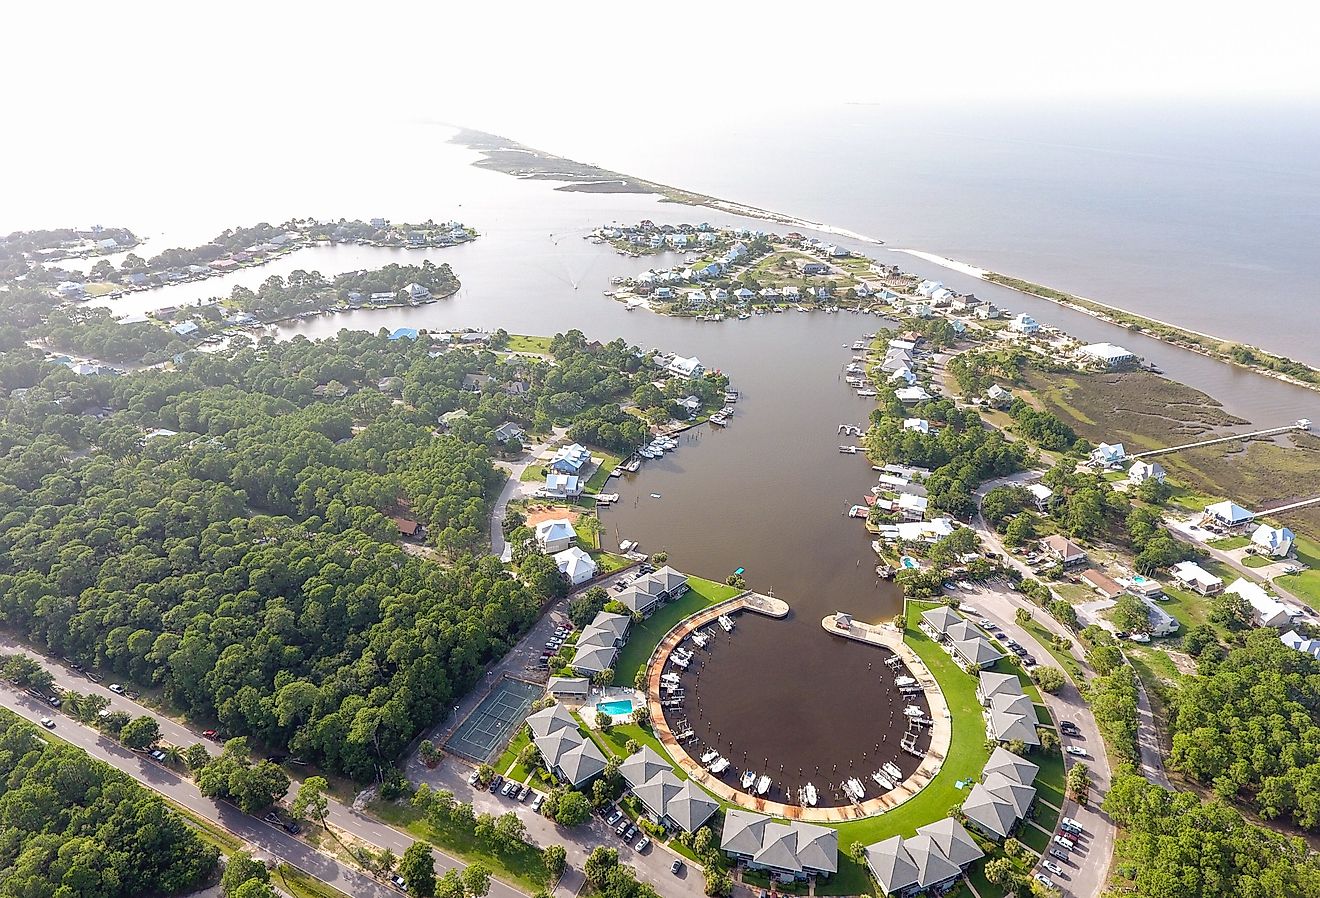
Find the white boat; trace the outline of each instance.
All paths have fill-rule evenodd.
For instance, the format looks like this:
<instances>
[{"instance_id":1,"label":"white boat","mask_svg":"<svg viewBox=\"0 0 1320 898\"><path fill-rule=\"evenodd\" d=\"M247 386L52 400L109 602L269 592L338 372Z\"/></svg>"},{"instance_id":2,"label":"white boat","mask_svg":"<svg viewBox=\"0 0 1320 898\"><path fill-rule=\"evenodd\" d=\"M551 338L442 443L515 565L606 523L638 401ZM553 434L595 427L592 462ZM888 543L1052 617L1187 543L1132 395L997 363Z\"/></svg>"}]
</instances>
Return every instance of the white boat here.
<instances>
[{"instance_id":1,"label":"white boat","mask_svg":"<svg viewBox=\"0 0 1320 898\"><path fill-rule=\"evenodd\" d=\"M756 791L758 795L765 795L771 786L771 778L767 775L762 775L756 783Z\"/></svg>"},{"instance_id":2,"label":"white boat","mask_svg":"<svg viewBox=\"0 0 1320 898\"><path fill-rule=\"evenodd\" d=\"M857 340L852 345L852 350L863 350L865 347L865 343L861 340Z\"/></svg>"},{"instance_id":3,"label":"white boat","mask_svg":"<svg viewBox=\"0 0 1320 898\"><path fill-rule=\"evenodd\" d=\"M916 680L909 676L899 676L894 679L895 686L902 688L916 685Z\"/></svg>"},{"instance_id":4,"label":"white boat","mask_svg":"<svg viewBox=\"0 0 1320 898\"><path fill-rule=\"evenodd\" d=\"M752 770L744 771L740 779L740 783L743 790L750 790L752 787L756 779L756 775Z\"/></svg>"},{"instance_id":5,"label":"white boat","mask_svg":"<svg viewBox=\"0 0 1320 898\"><path fill-rule=\"evenodd\" d=\"M859 451L859 447L847 445L839 445L837 450L841 453L846 454L855 454Z\"/></svg>"},{"instance_id":6,"label":"white boat","mask_svg":"<svg viewBox=\"0 0 1320 898\"><path fill-rule=\"evenodd\" d=\"M638 451L638 453L641 457L647 459L654 459L657 455L648 448L643 448Z\"/></svg>"},{"instance_id":7,"label":"white boat","mask_svg":"<svg viewBox=\"0 0 1320 898\"><path fill-rule=\"evenodd\" d=\"M635 541L629 540L624 540L620 542L619 547L622 552L626 553L636 548L639 544Z\"/></svg>"},{"instance_id":8,"label":"white boat","mask_svg":"<svg viewBox=\"0 0 1320 898\"><path fill-rule=\"evenodd\" d=\"M882 766L882 770L892 778L896 782L902 782L903 776L902 771L892 762L885 762Z\"/></svg>"},{"instance_id":9,"label":"white boat","mask_svg":"<svg viewBox=\"0 0 1320 898\"><path fill-rule=\"evenodd\" d=\"M870 776L884 791L889 791L895 788L895 784L881 772L877 771Z\"/></svg>"},{"instance_id":10,"label":"white boat","mask_svg":"<svg viewBox=\"0 0 1320 898\"><path fill-rule=\"evenodd\" d=\"M712 774L719 774L728 769L730 762L722 756L717 758L715 762L710 765L709 769Z\"/></svg>"},{"instance_id":11,"label":"white boat","mask_svg":"<svg viewBox=\"0 0 1320 898\"><path fill-rule=\"evenodd\" d=\"M711 763L716 758L720 756L717 750L711 749L706 752L702 755L700 760L703 765Z\"/></svg>"},{"instance_id":12,"label":"white boat","mask_svg":"<svg viewBox=\"0 0 1320 898\"><path fill-rule=\"evenodd\" d=\"M922 717L924 713L921 708L915 705L908 705L904 710L904 714L909 717Z\"/></svg>"},{"instance_id":13,"label":"white boat","mask_svg":"<svg viewBox=\"0 0 1320 898\"><path fill-rule=\"evenodd\" d=\"M637 459L633 459L623 466L626 471L630 473L635 473L640 470L641 462Z\"/></svg>"},{"instance_id":14,"label":"white boat","mask_svg":"<svg viewBox=\"0 0 1320 898\"><path fill-rule=\"evenodd\" d=\"M812 807L816 806L818 799L817 791L813 784L809 782L800 790L799 795L800 800L805 806Z\"/></svg>"},{"instance_id":15,"label":"white boat","mask_svg":"<svg viewBox=\"0 0 1320 898\"><path fill-rule=\"evenodd\" d=\"M675 656L671 656L670 661L677 666L684 669L688 668L691 660L687 658L682 658Z\"/></svg>"},{"instance_id":16,"label":"white boat","mask_svg":"<svg viewBox=\"0 0 1320 898\"><path fill-rule=\"evenodd\" d=\"M845 792L852 798L857 801L861 801L865 795L865 788L860 780L854 777L849 779L844 785Z\"/></svg>"},{"instance_id":17,"label":"white boat","mask_svg":"<svg viewBox=\"0 0 1320 898\"><path fill-rule=\"evenodd\" d=\"M717 620L722 628L727 632L732 632L734 628L734 622L726 615L720 615Z\"/></svg>"},{"instance_id":18,"label":"white boat","mask_svg":"<svg viewBox=\"0 0 1320 898\"><path fill-rule=\"evenodd\" d=\"M869 389L861 389L857 390L857 395L860 397L874 397L878 395L876 391L868 388Z\"/></svg>"},{"instance_id":19,"label":"white boat","mask_svg":"<svg viewBox=\"0 0 1320 898\"><path fill-rule=\"evenodd\" d=\"M738 315L738 320L748 320L751 316L747 313L743 313Z\"/></svg>"},{"instance_id":20,"label":"white boat","mask_svg":"<svg viewBox=\"0 0 1320 898\"><path fill-rule=\"evenodd\" d=\"M721 413L716 413L708 419L711 424L722 427L728 425L728 418Z\"/></svg>"},{"instance_id":21,"label":"white boat","mask_svg":"<svg viewBox=\"0 0 1320 898\"><path fill-rule=\"evenodd\" d=\"M694 632L691 636L692 642L703 649L709 640L709 636L701 632Z\"/></svg>"}]
</instances>

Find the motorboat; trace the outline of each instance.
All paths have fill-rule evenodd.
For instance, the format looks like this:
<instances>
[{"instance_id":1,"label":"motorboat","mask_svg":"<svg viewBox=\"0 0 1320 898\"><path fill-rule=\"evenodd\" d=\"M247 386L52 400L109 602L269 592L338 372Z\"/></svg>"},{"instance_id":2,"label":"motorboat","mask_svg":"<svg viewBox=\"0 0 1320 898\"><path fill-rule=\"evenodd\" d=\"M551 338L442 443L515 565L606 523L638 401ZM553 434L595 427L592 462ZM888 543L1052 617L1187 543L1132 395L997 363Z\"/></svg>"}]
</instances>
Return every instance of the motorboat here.
<instances>
[{"instance_id":1,"label":"motorboat","mask_svg":"<svg viewBox=\"0 0 1320 898\"><path fill-rule=\"evenodd\" d=\"M845 792L851 798L856 801L861 801L865 795L865 788L862 783L858 778L854 777L846 781L843 786Z\"/></svg>"},{"instance_id":2,"label":"motorboat","mask_svg":"<svg viewBox=\"0 0 1320 898\"><path fill-rule=\"evenodd\" d=\"M921 708L915 705L909 705L905 707L903 714L909 717L923 717L924 713Z\"/></svg>"},{"instance_id":3,"label":"motorboat","mask_svg":"<svg viewBox=\"0 0 1320 898\"><path fill-rule=\"evenodd\" d=\"M701 756L700 760L703 765L709 764L719 756L719 751L712 749L706 752Z\"/></svg>"},{"instance_id":4,"label":"motorboat","mask_svg":"<svg viewBox=\"0 0 1320 898\"><path fill-rule=\"evenodd\" d=\"M761 775L756 784L756 791L758 795L765 795L768 791L772 783L771 778L767 775Z\"/></svg>"},{"instance_id":5,"label":"motorboat","mask_svg":"<svg viewBox=\"0 0 1320 898\"><path fill-rule=\"evenodd\" d=\"M756 779L756 774L752 770L744 771L740 779L741 788L746 791L752 789L754 783Z\"/></svg>"},{"instance_id":6,"label":"motorboat","mask_svg":"<svg viewBox=\"0 0 1320 898\"><path fill-rule=\"evenodd\" d=\"M896 782L901 782L904 777L901 770L892 762L885 762L880 769Z\"/></svg>"},{"instance_id":7,"label":"motorboat","mask_svg":"<svg viewBox=\"0 0 1320 898\"><path fill-rule=\"evenodd\" d=\"M708 768L710 772L717 775L728 769L731 763L725 758L721 756L716 759Z\"/></svg>"},{"instance_id":8,"label":"motorboat","mask_svg":"<svg viewBox=\"0 0 1320 898\"><path fill-rule=\"evenodd\" d=\"M717 619L720 625L726 633L732 632L734 628L734 624L731 618L722 614Z\"/></svg>"},{"instance_id":9,"label":"motorboat","mask_svg":"<svg viewBox=\"0 0 1320 898\"><path fill-rule=\"evenodd\" d=\"M812 783L808 782L799 792L799 798L803 805L810 807L816 806L818 799L818 794L816 789Z\"/></svg>"},{"instance_id":10,"label":"motorboat","mask_svg":"<svg viewBox=\"0 0 1320 898\"><path fill-rule=\"evenodd\" d=\"M885 791L890 791L895 788L895 784L880 771L876 771L870 777Z\"/></svg>"}]
</instances>

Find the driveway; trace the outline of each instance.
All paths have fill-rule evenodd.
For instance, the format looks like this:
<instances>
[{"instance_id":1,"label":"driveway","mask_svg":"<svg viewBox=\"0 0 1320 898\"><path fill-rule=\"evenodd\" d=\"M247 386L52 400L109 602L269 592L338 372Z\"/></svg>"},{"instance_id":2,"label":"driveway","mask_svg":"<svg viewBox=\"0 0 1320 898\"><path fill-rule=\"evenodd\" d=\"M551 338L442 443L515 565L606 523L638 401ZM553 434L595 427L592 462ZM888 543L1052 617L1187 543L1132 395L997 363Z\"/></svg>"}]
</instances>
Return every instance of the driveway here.
<instances>
[{"instance_id":1,"label":"driveway","mask_svg":"<svg viewBox=\"0 0 1320 898\"><path fill-rule=\"evenodd\" d=\"M495 465L509 474L509 478L504 485L492 509L489 526L492 549L492 554L505 561L506 543L502 530L502 524L508 503L515 499L531 496L539 487L535 482L522 482L521 477L526 470L538 461L540 456L550 445L566 436L567 428L553 426L551 436L548 440L526 448L517 461L510 463L499 462Z\"/></svg>"},{"instance_id":2,"label":"driveway","mask_svg":"<svg viewBox=\"0 0 1320 898\"><path fill-rule=\"evenodd\" d=\"M1111 773L1103 741L1091 711L1070 679L1056 694L1041 693L1043 701L1056 723L1066 720L1077 725L1081 737L1060 736L1063 744L1084 747L1089 755L1084 759L1090 769L1090 802L1084 807L1071 800L1064 800L1060 815L1074 817L1085 828L1085 835L1076 840L1078 848L1066 863L1055 858L1065 869L1065 875L1052 877L1065 893L1083 898L1096 898L1105 887L1114 846L1115 826L1097 806L1110 787ZM1062 627L1023 596L1001 584L992 584L957 594L1042 662L1052 657L1035 638L1015 622L1017 608L1026 608L1051 632L1064 632ZM1075 759L1065 752L1065 766L1069 768Z\"/></svg>"}]
</instances>

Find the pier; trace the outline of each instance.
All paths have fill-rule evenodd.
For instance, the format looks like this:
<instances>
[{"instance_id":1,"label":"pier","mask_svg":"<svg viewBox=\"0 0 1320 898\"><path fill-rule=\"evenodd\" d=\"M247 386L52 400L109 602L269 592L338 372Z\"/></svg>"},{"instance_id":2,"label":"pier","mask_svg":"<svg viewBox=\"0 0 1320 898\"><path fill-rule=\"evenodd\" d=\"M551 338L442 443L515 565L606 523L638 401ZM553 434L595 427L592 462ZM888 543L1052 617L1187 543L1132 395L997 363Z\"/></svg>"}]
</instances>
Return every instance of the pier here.
<instances>
[{"instance_id":1,"label":"pier","mask_svg":"<svg viewBox=\"0 0 1320 898\"><path fill-rule=\"evenodd\" d=\"M1242 440L1278 435L1295 430L1306 431L1311 430L1311 422L1306 419L1301 419L1289 425L1260 430L1247 433L1209 439L1187 444L1127 454L1125 460L1147 458L1192 449Z\"/></svg>"}]
</instances>

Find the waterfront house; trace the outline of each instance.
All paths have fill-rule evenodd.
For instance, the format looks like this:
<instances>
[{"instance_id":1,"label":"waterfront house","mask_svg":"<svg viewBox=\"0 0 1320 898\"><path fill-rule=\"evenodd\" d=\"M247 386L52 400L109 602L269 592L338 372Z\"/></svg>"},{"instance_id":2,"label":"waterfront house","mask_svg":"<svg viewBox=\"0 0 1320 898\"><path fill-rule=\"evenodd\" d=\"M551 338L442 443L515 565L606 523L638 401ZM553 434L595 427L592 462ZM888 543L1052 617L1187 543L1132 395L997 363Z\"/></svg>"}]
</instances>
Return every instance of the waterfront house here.
<instances>
[{"instance_id":1,"label":"waterfront house","mask_svg":"<svg viewBox=\"0 0 1320 898\"><path fill-rule=\"evenodd\" d=\"M941 605L923 612L921 616L923 624L932 631L938 637L943 636L951 626L963 622L961 617L946 605Z\"/></svg>"},{"instance_id":2,"label":"waterfront house","mask_svg":"<svg viewBox=\"0 0 1320 898\"><path fill-rule=\"evenodd\" d=\"M1290 630L1280 637L1281 642L1294 650L1306 653L1320 660L1320 639L1307 638L1300 635L1294 630Z\"/></svg>"},{"instance_id":3,"label":"waterfront house","mask_svg":"<svg viewBox=\"0 0 1320 898\"><path fill-rule=\"evenodd\" d=\"M1079 356L1090 361L1097 362L1106 369L1114 370L1135 365L1138 357L1128 349L1107 342L1084 345L1077 351Z\"/></svg>"},{"instance_id":4,"label":"waterfront house","mask_svg":"<svg viewBox=\"0 0 1320 898\"><path fill-rule=\"evenodd\" d=\"M807 276L823 275L829 273L829 266L825 263L814 261L803 261L800 266L802 275Z\"/></svg>"},{"instance_id":5,"label":"waterfront house","mask_svg":"<svg viewBox=\"0 0 1320 898\"><path fill-rule=\"evenodd\" d=\"M569 519L554 519L540 522L535 527L535 542L542 552L549 554L555 554L568 548L576 542L576 533Z\"/></svg>"},{"instance_id":6,"label":"waterfront house","mask_svg":"<svg viewBox=\"0 0 1320 898\"><path fill-rule=\"evenodd\" d=\"M997 384L991 386L986 393L987 401L994 407L998 408L1006 406L1012 402L1013 396L1012 392Z\"/></svg>"},{"instance_id":7,"label":"waterfront house","mask_svg":"<svg viewBox=\"0 0 1320 898\"><path fill-rule=\"evenodd\" d=\"M174 325L171 329L174 333L180 336L189 336L196 333L199 330L199 326L191 320L187 320Z\"/></svg>"},{"instance_id":8,"label":"waterfront house","mask_svg":"<svg viewBox=\"0 0 1320 898\"><path fill-rule=\"evenodd\" d=\"M1144 599L1167 599L1161 583L1150 578L1138 575L1127 581L1125 589L1130 593Z\"/></svg>"},{"instance_id":9,"label":"waterfront house","mask_svg":"<svg viewBox=\"0 0 1320 898\"><path fill-rule=\"evenodd\" d=\"M734 294L738 301L742 303L748 303L757 296L753 291L745 287L741 287L735 291Z\"/></svg>"},{"instance_id":10,"label":"waterfront house","mask_svg":"<svg viewBox=\"0 0 1320 898\"><path fill-rule=\"evenodd\" d=\"M1041 551L1064 565L1065 567L1082 563L1086 560L1086 553L1078 546L1063 536L1056 534L1051 534L1040 541Z\"/></svg>"},{"instance_id":11,"label":"waterfront house","mask_svg":"<svg viewBox=\"0 0 1320 898\"><path fill-rule=\"evenodd\" d=\"M413 282L406 285L401 292L408 301L415 302L420 302L430 298L431 296L429 289L417 283Z\"/></svg>"},{"instance_id":12,"label":"waterfront house","mask_svg":"<svg viewBox=\"0 0 1320 898\"><path fill-rule=\"evenodd\" d=\"M605 758L596 744L581 731L571 713L561 705L556 704L528 716L526 720L534 743L551 773L574 788L580 788L602 773L606 765Z\"/></svg>"},{"instance_id":13,"label":"waterfront house","mask_svg":"<svg viewBox=\"0 0 1320 898\"><path fill-rule=\"evenodd\" d=\"M987 732L990 738L1002 742L1020 741L1028 745L1040 745L1039 735L1036 730L1037 718L1034 705L1029 697L1024 694L1016 696L999 695L992 698L987 716Z\"/></svg>"},{"instance_id":14,"label":"waterfront house","mask_svg":"<svg viewBox=\"0 0 1320 898\"><path fill-rule=\"evenodd\" d=\"M931 280L923 280L917 286L916 291L917 295L927 298L931 297L935 291L944 289L944 285L940 282Z\"/></svg>"},{"instance_id":15,"label":"waterfront house","mask_svg":"<svg viewBox=\"0 0 1320 898\"><path fill-rule=\"evenodd\" d=\"M419 332L417 328L400 327L391 332L388 336L388 340L395 341L404 339L415 340L418 338Z\"/></svg>"},{"instance_id":16,"label":"waterfront house","mask_svg":"<svg viewBox=\"0 0 1320 898\"><path fill-rule=\"evenodd\" d=\"M1202 518L1202 524L1213 527L1217 526L1229 530L1236 530L1244 527L1253 521L1255 514L1231 501L1223 501L1205 507Z\"/></svg>"},{"instance_id":17,"label":"waterfront house","mask_svg":"<svg viewBox=\"0 0 1320 898\"><path fill-rule=\"evenodd\" d=\"M1294 533L1287 527L1276 528L1262 523L1252 534L1251 539L1252 544L1257 547L1258 552L1277 558L1284 558L1290 553L1294 539Z\"/></svg>"},{"instance_id":18,"label":"waterfront house","mask_svg":"<svg viewBox=\"0 0 1320 898\"><path fill-rule=\"evenodd\" d=\"M506 421L494 430L495 439L503 444L513 440L521 440L525 435L525 431L518 425L512 422Z\"/></svg>"},{"instance_id":19,"label":"waterfront house","mask_svg":"<svg viewBox=\"0 0 1320 898\"><path fill-rule=\"evenodd\" d=\"M582 494L584 485L582 480L576 475L565 474L557 472L547 474L546 480L541 492L545 497L560 499L569 499L578 497Z\"/></svg>"},{"instance_id":20,"label":"waterfront house","mask_svg":"<svg viewBox=\"0 0 1320 898\"><path fill-rule=\"evenodd\" d=\"M983 670L993 666L996 662L1004 658L1004 654L995 648L983 636L977 635L968 639L954 640L952 644L956 659L968 670Z\"/></svg>"},{"instance_id":21,"label":"waterfront house","mask_svg":"<svg viewBox=\"0 0 1320 898\"><path fill-rule=\"evenodd\" d=\"M590 466L591 460L590 451L577 442L558 449L548 465L554 471L568 474L579 475Z\"/></svg>"},{"instance_id":22,"label":"waterfront house","mask_svg":"<svg viewBox=\"0 0 1320 898\"><path fill-rule=\"evenodd\" d=\"M1124 589L1113 578L1094 568L1089 568L1081 574L1081 581L1105 598L1113 600L1123 593Z\"/></svg>"},{"instance_id":23,"label":"waterfront house","mask_svg":"<svg viewBox=\"0 0 1320 898\"><path fill-rule=\"evenodd\" d=\"M906 521L923 521L928 511L928 499L923 496L905 493L898 495L896 505L900 514Z\"/></svg>"},{"instance_id":24,"label":"waterfront house","mask_svg":"<svg viewBox=\"0 0 1320 898\"><path fill-rule=\"evenodd\" d=\"M985 302L975 307L974 312L976 318L983 320L994 320L999 318L1000 311L993 303Z\"/></svg>"},{"instance_id":25,"label":"waterfront house","mask_svg":"<svg viewBox=\"0 0 1320 898\"><path fill-rule=\"evenodd\" d=\"M1009 325L1011 329L1017 332L1028 335L1034 334L1038 332L1040 327L1037 321L1031 316L1024 313L1020 313L1013 318Z\"/></svg>"},{"instance_id":26,"label":"waterfront house","mask_svg":"<svg viewBox=\"0 0 1320 898\"><path fill-rule=\"evenodd\" d=\"M893 383L900 382L907 386L915 385L917 381L917 375L912 371L910 367L903 365L894 370L888 380Z\"/></svg>"},{"instance_id":27,"label":"waterfront house","mask_svg":"<svg viewBox=\"0 0 1320 898\"><path fill-rule=\"evenodd\" d=\"M1091 464L1106 468L1119 465L1128 457L1123 443L1111 444L1101 442L1092 451L1090 457Z\"/></svg>"},{"instance_id":28,"label":"waterfront house","mask_svg":"<svg viewBox=\"0 0 1320 898\"><path fill-rule=\"evenodd\" d=\"M615 599L626 606L630 612L647 616L659 605L679 598L689 590L689 582L687 576L666 565L653 573L640 577L621 592Z\"/></svg>"},{"instance_id":29,"label":"waterfront house","mask_svg":"<svg viewBox=\"0 0 1320 898\"><path fill-rule=\"evenodd\" d=\"M799 821L780 822L766 816L731 807L726 813L721 836L721 849L731 858L752 870L763 870L781 881L806 880L811 877L827 877L838 870L838 831L832 828Z\"/></svg>"},{"instance_id":30,"label":"waterfront house","mask_svg":"<svg viewBox=\"0 0 1320 898\"><path fill-rule=\"evenodd\" d=\"M674 356L665 367L665 370L672 375L691 379L698 378L704 375L705 369L697 357L688 357Z\"/></svg>"},{"instance_id":31,"label":"waterfront house","mask_svg":"<svg viewBox=\"0 0 1320 898\"><path fill-rule=\"evenodd\" d=\"M1025 785L1033 785L1039 769L1037 765L1000 746L997 745L983 769L983 778L996 773L1001 774L1016 782Z\"/></svg>"},{"instance_id":32,"label":"waterfront house","mask_svg":"<svg viewBox=\"0 0 1320 898\"><path fill-rule=\"evenodd\" d=\"M885 357L880 366L883 371L896 371L902 368L914 369L915 362L911 352L899 349L891 348L886 351Z\"/></svg>"},{"instance_id":33,"label":"waterfront house","mask_svg":"<svg viewBox=\"0 0 1320 898\"><path fill-rule=\"evenodd\" d=\"M1038 511L1042 513L1046 512L1054 499L1054 491L1048 487L1041 483L1032 483L1026 487L1033 497L1033 501Z\"/></svg>"},{"instance_id":34,"label":"waterfront house","mask_svg":"<svg viewBox=\"0 0 1320 898\"><path fill-rule=\"evenodd\" d=\"M55 290L56 295L63 298L81 298L84 294L84 288L82 284L69 281L65 281L58 284Z\"/></svg>"},{"instance_id":35,"label":"waterfront house","mask_svg":"<svg viewBox=\"0 0 1320 898\"><path fill-rule=\"evenodd\" d=\"M914 317L923 319L933 317L935 313L931 305L924 303L913 303L908 308L908 313Z\"/></svg>"},{"instance_id":36,"label":"waterfront house","mask_svg":"<svg viewBox=\"0 0 1320 898\"><path fill-rule=\"evenodd\" d=\"M1174 580L1184 587L1206 596L1219 593L1223 588L1223 579L1209 573L1198 564L1190 561L1184 561L1173 565L1170 570Z\"/></svg>"},{"instance_id":37,"label":"waterfront house","mask_svg":"<svg viewBox=\"0 0 1320 898\"><path fill-rule=\"evenodd\" d=\"M913 404L928 401L933 397L925 389L919 386L910 386L895 390L895 395L903 404Z\"/></svg>"},{"instance_id":38,"label":"waterfront house","mask_svg":"<svg viewBox=\"0 0 1320 898\"><path fill-rule=\"evenodd\" d=\"M1011 697L1019 696L1024 694L1020 680L1016 675L1000 673L991 671L981 671L978 680L977 695L978 701L985 706L989 706L993 698L1001 695Z\"/></svg>"},{"instance_id":39,"label":"waterfront house","mask_svg":"<svg viewBox=\"0 0 1320 898\"><path fill-rule=\"evenodd\" d=\"M983 857L984 853L963 826L951 817L919 828L916 836L908 839L898 836L867 846L865 850L867 864L876 880L882 893L893 898L909 898L920 893L937 894L950 890L971 864Z\"/></svg>"},{"instance_id":40,"label":"waterfront house","mask_svg":"<svg viewBox=\"0 0 1320 898\"><path fill-rule=\"evenodd\" d=\"M1300 613L1269 595L1259 584L1239 578L1225 589L1225 593L1238 595L1251 606L1253 622L1256 626L1282 629L1290 626L1292 619Z\"/></svg>"},{"instance_id":41,"label":"waterfront house","mask_svg":"<svg viewBox=\"0 0 1320 898\"><path fill-rule=\"evenodd\" d=\"M569 581L572 586L578 586L595 577L597 572L597 566L593 558L577 546L572 546L556 554L553 557L560 571Z\"/></svg>"},{"instance_id":42,"label":"waterfront house","mask_svg":"<svg viewBox=\"0 0 1320 898\"><path fill-rule=\"evenodd\" d=\"M645 746L619 764L619 773L627 785L628 790L640 801L651 820L667 828L693 832L713 816L720 805L690 780L680 779L673 771L668 763L649 747Z\"/></svg>"},{"instance_id":43,"label":"waterfront house","mask_svg":"<svg viewBox=\"0 0 1320 898\"><path fill-rule=\"evenodd\" d=\"M930 424L928 420L921 418L905 418L903 424L903 430L911 430L923 434L930 434Z\"/></svg>"},{"instance_id":44,"label":"waterfront house","mask_svg":"<svg viewBox=\"0 0 1320 898\"><path fill-rule=\"evenodd\" d=\"M547 684L547 692L556 698L581 702L590 697L590 680L582 677L550 677Z\"/></svg>"},{"instance_id":45,"label":"waterfront house","mask_svg":"<svg viewBox=\"0 0 1320 898\"><path fill-rule=\"evenodd\" d=\"M771 287L760 290L760 298L767 303L777 303L781 297L781 293L776 289Z\"/></svg>"},{"instance_id":46,"label":"waterfront house","mask_svg":"<svg viewBox=\"0 0 1320 898\"><path fill-rule=\"evenodd\" d=\"M1138 485L1150 479L1163 483L1167 475L1166 471L1159 463L1150 463L1138 460L1128 469L1128 479L1131 484Z\"/></svg>"},{"instance_id":47,"label":"waterfront house","mask_svg":"<svg viewBox=\"0 0 1320 898\"><path fill-rule=\"evenodd\" d=\"M800 289L795 286L785 286L783 289L783 296L786 302L796 302L800 297Z\"/></svg>"},{"instance_id":48,"label":"waterfront house","mask_svg":"<svg viewBox=\"0 0 1320 898\"><path fill-rule=\"evenodd\" d=\"M715 287L710 292L710 296L713 301L720 303L728 301L730 295L728 290L722 287Z\"/></svg>"}]
</instances>

